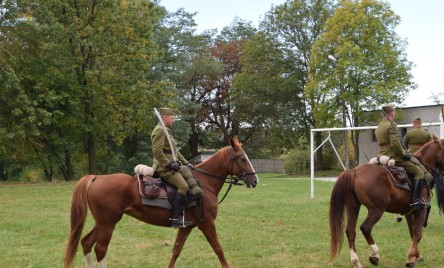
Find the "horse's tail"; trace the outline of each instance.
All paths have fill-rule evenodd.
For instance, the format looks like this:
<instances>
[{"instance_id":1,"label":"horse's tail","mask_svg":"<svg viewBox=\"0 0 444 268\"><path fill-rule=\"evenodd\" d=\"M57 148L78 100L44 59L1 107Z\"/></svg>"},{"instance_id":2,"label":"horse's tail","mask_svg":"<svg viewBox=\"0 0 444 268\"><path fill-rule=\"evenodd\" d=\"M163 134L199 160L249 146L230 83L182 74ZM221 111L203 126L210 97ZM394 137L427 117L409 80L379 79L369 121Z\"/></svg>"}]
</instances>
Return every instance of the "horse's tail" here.
<instances>
[{"instance_id":1,"label":"horse's tail","mask_svg":"<svg viewBox=\"0 0 444 268\"><path fill-rule=\"evenodd\" d=\"M65 268L68 267L72 267L72 265L84 226L87 215L88 210L87 199L87 190L91 181L96 176L92 175L87 175L80 179L76 185L72 196L71 213L70 217L71 221L71 225L68 243L65 254L64 263Z\"/></svg>"},{"instance_id":2,"label":"horse's tail","mask_svg":"<svg viewBox=\"0 0 444 268\"><path fill-rule=\"evenodd\" d=\"M437 202L440 214L444 213L444 180L442 177L438 177L440 178L435 179L435 189L437 198Z\"/></svg>"},{"instance_id":3,"label":"horse's tail","mask_svg":"<svg viewBox=\"0 0 444 268\"><path fill-rule=\"evenodd\" d=\"M342 172L339 176L332 191L330 202L329 216L330 234L330 257L329 261L330 263L339 252L342 246L343 238L344 212L345 207L347 199L353 191L353 186L354 170L350 169Z\"/></svg>"}]
</instances>

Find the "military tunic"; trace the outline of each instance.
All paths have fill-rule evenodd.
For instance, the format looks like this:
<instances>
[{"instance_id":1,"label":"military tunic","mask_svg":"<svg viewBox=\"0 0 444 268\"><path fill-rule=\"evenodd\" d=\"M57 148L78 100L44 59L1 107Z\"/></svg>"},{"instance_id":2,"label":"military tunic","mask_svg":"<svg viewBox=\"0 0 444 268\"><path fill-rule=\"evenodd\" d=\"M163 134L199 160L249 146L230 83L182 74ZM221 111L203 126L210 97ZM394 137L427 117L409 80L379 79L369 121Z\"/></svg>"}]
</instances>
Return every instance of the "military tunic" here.
<instances>
[{"instance_id":1,"label":"military tunic","mask_svg":"<svg viewBox=\"0 0 444 268\"><path fill-rule=\"evenodd\" d=\"M173 172L167 167L173 159L172 151L176 152L177 160L184 164L188 164L188 162L181 154L177 148L175 140L173 136L170 128L166 127L172 144L172 148L171 148L166 135L162 127L161 123L159 123L154 129L151 135L153 156L154 156L153 163L153 169L162 177L168 182L178 188L178 192L186 196L188 189L188 185L182 175L178 172Z\"/></svg>"},{"instance_id":2,"label":"military tunic","mask_svg":"<svg viewBox=\"0 0 444 268\"><path fill-rule=\"evenodd\" d=\"M397 131L397 125L393 121L393 125L387 118L384 118L379 124L375 131L375 135L379 146L378 156L385 155L395 160L396 166L402 166L406 171L408 173L414 176L415 179L422 179L424 176L424 172L417 166L412 162L408 160L403 160L406 153L402 147L399 135Z\"/></svg>"},{"instance_id":3,"label":"military tunic","mask_svg":"<svg viewBox=\"0 0 444 268\"><path fill-rule=\"evenodd\" d=\"M418 127L408 131L404 138L404 142L407 148L413 153L414 153L420 149L424 144L432 140L431 134L427 131L422 128Z\"/></svg>"}]
</instances>

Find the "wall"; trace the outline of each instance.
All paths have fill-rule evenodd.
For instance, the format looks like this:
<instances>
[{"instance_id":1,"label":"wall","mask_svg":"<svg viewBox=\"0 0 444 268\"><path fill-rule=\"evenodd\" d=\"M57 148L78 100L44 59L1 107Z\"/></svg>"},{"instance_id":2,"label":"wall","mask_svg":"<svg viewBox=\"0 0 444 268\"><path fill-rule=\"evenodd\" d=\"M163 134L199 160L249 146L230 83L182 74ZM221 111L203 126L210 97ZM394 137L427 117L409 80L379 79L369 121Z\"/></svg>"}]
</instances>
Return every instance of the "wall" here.
<instances>
[{"instance_id":1,"label":"wall","mask_svg":"<svg viewBox=\"0 0 444 268\"><path fill-rule=\"evenodd\" d=\"M434 134L438 137L440 137L440 126L430 126L430 123L434 123L439 122L440 105L432 105L430 106L411 107L405 108L397 108L394 122L395 121L397 125L411 125L413 118L420 117L422 121L422 127L430 132ZM378 145L374 137L374 130L364 130L366 131L361 131L359 139L360 154L359 159L359 164L367 163L368 162L367 158L377 157ZM398 130L400 134L404 137L405 133L412 128L410 127L399 127ZM380 122L375 122L376 127Z\"/></svg>"}]
</instances>

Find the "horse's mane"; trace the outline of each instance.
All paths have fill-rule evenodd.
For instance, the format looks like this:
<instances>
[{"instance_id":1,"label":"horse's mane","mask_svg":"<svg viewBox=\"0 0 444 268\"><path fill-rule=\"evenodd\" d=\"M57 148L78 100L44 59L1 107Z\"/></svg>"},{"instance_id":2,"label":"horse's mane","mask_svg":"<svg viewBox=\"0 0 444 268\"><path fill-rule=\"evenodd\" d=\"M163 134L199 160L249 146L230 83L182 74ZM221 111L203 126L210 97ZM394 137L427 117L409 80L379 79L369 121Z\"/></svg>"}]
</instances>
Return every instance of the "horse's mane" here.
<instances>
[{"instance_id":1,"label":"horse's mane","mask_svg":"<svg viewBox=\"0 0 444 268\"><path fill-rule=\"evenodd\" d=\"M227 150L231 147L229 146L227 146L220 149L209 157L209 158L196 165L196 167L201 167L202 165L209 164L211 165L212 163L217 162L223 161L225 159L219 159L221 158L220 155L222 155L223 151L229 151ZM225 155L228 155L226 152Z\"/></svg>"},{"instance_id":2,"label":"horse's mane","mask_svg":"<svg viewBox=\"0 0 444 268\"><path fill-rule=\"evenodd\" d=\"M419 155L424 149L428 147L429 144L434 143L440 141L440 140L437 136L433 134L432 139L432 140L426 143L422 146L421 147L414 155ZM443 141L442 139L441 142Z\"/></svg>"},{"instance_id":3,"label":"horse's mane","mask_svg":"<svg viewBox=\"0 0 444 268\"><path fill-rule=\"evenodd\" d=\"M221 161L225 162L226 158L230 157L229 150L233 148L230 146L225 146L213 154L207 159L200 163L195 166L197 167L201 167L201 166L206 164L210 164L210 165L215 162L221 162ZM237 148L238 147L242 148L242 144L237 142L235 144ZM221 155L225 156L223 157L223 159Z\"/></svg>"}]
</instances>

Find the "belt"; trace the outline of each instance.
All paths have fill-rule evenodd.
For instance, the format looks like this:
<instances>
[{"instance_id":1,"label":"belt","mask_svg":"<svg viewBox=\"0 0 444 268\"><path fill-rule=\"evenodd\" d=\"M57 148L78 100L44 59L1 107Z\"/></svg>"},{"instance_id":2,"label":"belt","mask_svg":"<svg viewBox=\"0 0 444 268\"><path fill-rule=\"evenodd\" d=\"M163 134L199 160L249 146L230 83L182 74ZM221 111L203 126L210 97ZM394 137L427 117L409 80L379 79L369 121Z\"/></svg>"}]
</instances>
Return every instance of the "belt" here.
<instances>
[{"instance_id":1,"label":"belt","mask_svg":"<svg viewBox=\"0 0 444 268\"><path fill-rule=\"evenodd\" d=\"M381 143L380 142L379 147L390 147L390 142L384 142L386 143Z\"/></svg>"},{"instance_id":2,"label":"belt","mask_svg":"<svg viewBox=\"0 0 444 268\"><path fill-rule=\"evenodd\" d=\"M172 150L163 149L163 153L168 154L172 154Z\"/></svg>"},{"instance_id":3,"label":"belt","mask_svg":"<svg viewBox=\"0 0 444 268\"><path fill-rule=\"evenodd\" d=\"M425 144L419 143L410 143L409 146L416 146L421 147Z\"/></svg>"}]
</instances>

